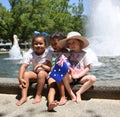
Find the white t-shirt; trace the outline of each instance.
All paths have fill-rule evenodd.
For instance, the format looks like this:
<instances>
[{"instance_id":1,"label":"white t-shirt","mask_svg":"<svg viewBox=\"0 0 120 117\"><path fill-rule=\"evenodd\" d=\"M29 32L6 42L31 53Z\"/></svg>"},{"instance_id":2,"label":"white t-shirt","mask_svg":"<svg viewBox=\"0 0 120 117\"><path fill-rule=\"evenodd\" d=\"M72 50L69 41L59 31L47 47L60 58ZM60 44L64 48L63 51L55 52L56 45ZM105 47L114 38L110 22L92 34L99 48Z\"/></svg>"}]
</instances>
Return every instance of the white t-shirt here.
<instances>
[{"instance_id":1,"label":"white t-shirt","mask_svg":"<svg viewBox=\"0 0 120 117\"><path fill-rule=\"evenodd\" d=\"M34 68L38 63L42 63L46 64L46 60L50 61L51 63L52 59L52 56L51 51L50 53L48 49L46 49L44 53L41 55L36 55L36 53L34 51L30 53L26 54L26 56L24 56L23 63L25 63L29 65L32 64Z\"/></svg>"},{"instance_id":2,"label":"white t-shirt","mask_svg":"<svg viewBox=\"0 0 120 117\"><path fill-rule=\"evenodd\" d=\"M87 52L83 51L80 53L71 52L69 59L72 65L73 66L75 67L75 65L78 69L82 69L80 68L84 69L85 67L86 66L92 63L91 58L90 60L90 56Z\"/></svg>"}]
</instances>

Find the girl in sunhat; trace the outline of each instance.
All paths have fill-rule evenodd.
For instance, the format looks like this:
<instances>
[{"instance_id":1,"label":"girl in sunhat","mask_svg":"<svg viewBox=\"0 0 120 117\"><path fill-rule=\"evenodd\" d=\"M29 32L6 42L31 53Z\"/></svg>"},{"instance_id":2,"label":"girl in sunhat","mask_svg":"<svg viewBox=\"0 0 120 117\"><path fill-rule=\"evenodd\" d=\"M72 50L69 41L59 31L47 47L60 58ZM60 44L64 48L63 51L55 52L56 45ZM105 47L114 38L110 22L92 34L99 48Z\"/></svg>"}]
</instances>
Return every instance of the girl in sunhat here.
<instances>
[{"instance_id":1,"label":"girl in sunhat","mask_svg":"<svg viewBox=\"0 0 120 117\"><path fill-rule=\"evenodd\" d=\"M69 74L68 72L63 80L65 87L67 90L72 100L78 102L76 103L81 102L81 94L82 94L91 87L96 80L96 77L92 75L88 75L88 73L90 70L90 66L92 62L89 54L85 51L83 49L87 47L89 44L88 40L84 37L78 32L73 31L73 32L68 33L67 38L63 40L62 39L62 44L66 47L70 49L70 55L69 59L72 65L72 66L69 71ZM70 84L75 84L77 83L81 83L83 84L80 89L76 92L76 96L73 92L70 86Z\"/></svg>"}]
</instances>

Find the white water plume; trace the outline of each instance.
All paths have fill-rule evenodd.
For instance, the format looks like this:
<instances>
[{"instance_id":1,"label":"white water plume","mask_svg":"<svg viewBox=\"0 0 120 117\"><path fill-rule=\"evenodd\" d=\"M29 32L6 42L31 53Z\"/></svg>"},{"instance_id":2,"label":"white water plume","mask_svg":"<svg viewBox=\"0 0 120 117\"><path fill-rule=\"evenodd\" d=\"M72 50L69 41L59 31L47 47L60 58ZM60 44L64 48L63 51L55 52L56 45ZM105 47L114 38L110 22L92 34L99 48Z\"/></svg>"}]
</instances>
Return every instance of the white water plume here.
<instances>
[{"instance_id":1,"label":"white water plume","mask_svg":"<svg viewBox=\"0 0 120 117\"><path fill-rule=\"evenodd\" d=\"M87 26L87 36L90 42L90 46L89 46L97 55L98 56L119 56L120 54L120 44L119 46L120 38L120 1L118 0L90 0L90 10L88 18L88 22L86 28Z\"/></svg>"},{"instance_id":2,"label":"white water plume","mask_svg":"<svg viewBox=\"0 0 120 117\"><path fill-rule=\"evenodd\" d=\"M14 42L12 47L9 52L9 55L10 59L22 59L23 58L21 53L20 48L18 42L19 38L18 40L17 35L13 35Z\"/></svg>"}]
</instances>

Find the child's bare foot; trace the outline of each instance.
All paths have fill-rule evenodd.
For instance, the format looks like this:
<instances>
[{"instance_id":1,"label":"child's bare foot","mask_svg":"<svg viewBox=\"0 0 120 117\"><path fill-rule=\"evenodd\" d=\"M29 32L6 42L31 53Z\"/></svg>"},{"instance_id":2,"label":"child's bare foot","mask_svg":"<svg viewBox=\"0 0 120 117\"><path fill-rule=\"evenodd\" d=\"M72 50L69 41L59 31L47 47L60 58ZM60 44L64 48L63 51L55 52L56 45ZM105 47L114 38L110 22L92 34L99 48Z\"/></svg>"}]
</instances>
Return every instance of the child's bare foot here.
<instances>
[{"instance_id":1,"label":"child's bare foot","mask_svg":"<svg viewBox=\"0 0 120 117\"><path fill-rule=\"evenodd\" d=\"M32 103L33 104L39 103L41 100L41 96L37 96L39 95L35 96L35 97Z\"/></svg>"},{"instance_id":2,"label":"child's bare foot","mask_svg":"<svg viewBox=\"0 0 120 117\"><path fill-rule=\"evenodd\" d=\"M72 93L71 95L71 99L74 103L76 101L76 97L74 93Z\"/></svg>"},{"instance_id":3,"label":"child's bare foot","mask_svg":"<svg viewBox=\"0 0 120 117\"><path fill-rule=\"evenodd\" d=\"M48 105L48 111L52 111L55 107L59 105L59 102L58 101L54 101Z\"/></svg>"},{"instance_id":4,"label":"child's bare foot","mask_svg":"<svg viewBox=\"0 0 120 117\"><path fill-rule=\"evenodd\" d=\"M60 101L59 102L59 106L61 106L65 104L66 104L67 100L66 97L61 97Z\"/></svg>"},{"instance_id":5,"label":"child's bare foot","mask_svg":"<svg viewBox=\"0 0 120 117\"><path fill-rule=\"evenodd\" d=\"M79 103L82 101L81 98L81 94L77 92L76 91L76 95L77 99L76 97L76 102Z\"/></svg>"},{"instance_id":6,"label":"child's bare foot","mask_svg":"<svg viewBox=\"0 0 120 117\"><path fill-rule=\"evenodd\" d=\"M28 100L26 98L22 98L15 104L18 106L19 106L26 102Z\"/></svg>"}]
</instances>

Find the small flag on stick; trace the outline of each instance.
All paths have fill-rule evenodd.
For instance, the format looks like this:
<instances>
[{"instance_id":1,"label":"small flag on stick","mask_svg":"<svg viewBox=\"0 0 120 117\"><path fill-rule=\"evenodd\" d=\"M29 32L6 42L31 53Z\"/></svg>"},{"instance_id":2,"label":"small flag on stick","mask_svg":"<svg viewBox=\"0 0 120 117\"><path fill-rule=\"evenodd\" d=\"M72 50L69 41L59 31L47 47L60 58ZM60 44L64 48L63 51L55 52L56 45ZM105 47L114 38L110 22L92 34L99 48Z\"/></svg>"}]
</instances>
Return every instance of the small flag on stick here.
<instances>
[{"instance_id":1,"label":"small flag on stick","mask_svg":"<svg viewBox=\"0 0 120 117\"><path fill-rule=\"evenodd\" d=\"M61 82L61 81L65 76L71 66L71 65L67 57L66 57L62 54L59 58L52 70L49 74L49 78L50 77L54 78L57 82Z\"/></svg>"}]
</instances>

